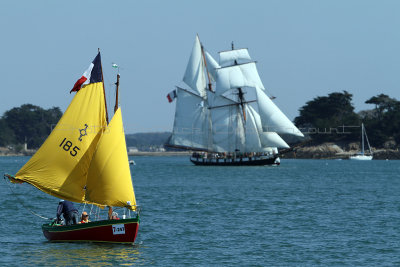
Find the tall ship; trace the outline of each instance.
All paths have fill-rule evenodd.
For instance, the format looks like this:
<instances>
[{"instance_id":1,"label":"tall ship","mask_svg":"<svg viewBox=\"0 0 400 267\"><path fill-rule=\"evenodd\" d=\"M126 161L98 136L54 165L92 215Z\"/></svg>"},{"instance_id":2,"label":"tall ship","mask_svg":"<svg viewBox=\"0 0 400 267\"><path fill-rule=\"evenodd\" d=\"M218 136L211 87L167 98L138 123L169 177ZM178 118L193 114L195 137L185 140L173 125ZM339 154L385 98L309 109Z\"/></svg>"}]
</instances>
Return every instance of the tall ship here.
<instances>
[{"instance_id":1,"label":"tall ship","mask_svg":"<svg viewBox=\"0 0 400 267\"><path fill-rule=\"evenodd\" d=\"M170 147L194 151L190 159L195 165L236 166L247 165L279 165L280 161L278 149L283 148L288 149L289 145L283 140L279 134L292 135L299 137L304 137L297 127L290 121L265 92L265 88L257 71L256 62L252 60L247 48L235 49L233 45L231 50L219 52L219 63L214 59L203 47L197 35L183 79L183 85L178 87L166 96L171 103L176 98L176 106L174 124L172 134L166 145Z\"/></svg>"}]
</instances>

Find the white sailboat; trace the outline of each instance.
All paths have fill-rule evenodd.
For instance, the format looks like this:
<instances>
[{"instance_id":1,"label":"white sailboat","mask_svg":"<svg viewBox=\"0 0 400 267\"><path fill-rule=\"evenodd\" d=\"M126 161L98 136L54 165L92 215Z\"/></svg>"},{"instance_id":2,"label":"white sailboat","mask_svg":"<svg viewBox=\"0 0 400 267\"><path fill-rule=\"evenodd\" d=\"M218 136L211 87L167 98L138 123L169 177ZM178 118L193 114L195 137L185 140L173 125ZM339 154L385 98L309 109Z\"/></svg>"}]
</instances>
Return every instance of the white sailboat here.
<instances>
[{"instance_id":1,"label":"white sailboat","mask_svg":"<svg viewBox=\"0 0 400 267\"><path fill-rule=\"evenodd\" d=\"M197 35L183 79L186 86L177 87L175 95L177 99L173 131L167 145L171 147L181 148L198 151L192 154L191 161L197 165L264 165L279 164L278 148L289 148L289 145L278 135L283 133L303 137L303 135L266 94L264 86L259 76L255 63L251 58L247 49L234 49L232 43L232 50L219 52L219 63L203 48Z\"/></svg>"},{"instance_id":2,"label":"white sailboat","mask_svg":"<svg viewBox=\"0 0 400 267\"><path fill-rule=\"evenodd\" d=\"M373 155L368 139L365 129L364 125L362 122L361 129L361 140L362 138L361 145L361 152L358 154L350 157L351 160L371 160L373 159ZM364 148L364 135L368 145L369 155L366 154Z\"/></svg>"}]
</instances>

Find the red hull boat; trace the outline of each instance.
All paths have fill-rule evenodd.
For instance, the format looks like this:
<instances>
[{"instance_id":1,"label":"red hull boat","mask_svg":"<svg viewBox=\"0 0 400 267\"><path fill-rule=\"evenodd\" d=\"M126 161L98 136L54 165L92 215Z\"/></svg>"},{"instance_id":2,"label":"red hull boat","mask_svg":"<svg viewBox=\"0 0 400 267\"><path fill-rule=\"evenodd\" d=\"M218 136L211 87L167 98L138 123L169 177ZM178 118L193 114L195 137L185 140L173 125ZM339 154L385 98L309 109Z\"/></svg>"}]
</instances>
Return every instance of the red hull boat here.
<instances>
[{"instance_id":1,"label":"red hull boat","mask_svg":"<svg viewBox=\"0 0 400 267\"><path fill-rule=\"evenodd\" d=\"M49 241L64 242L91 242L134 243L137 234L139 225L139 218L133 186L123 126L121 110L118 106L118 96L119 74L117 75L116 100L113 118L109 122L105 96L100 51L81 78L76 82L72 91L77 92L67 109L44 143L32 157L14 176L8 174L4 175L13 183L27 183L49 195L73 202L89 204L99 207L109 207L111 212L113 207L123 208L138 214L132 218L100 220L87 223L65 226L58 225L53 223L42 225L43 234ZM112 214L102 218L112 218Z\"/></svg>"},{"instance_id":2,"label":"red hull boat","mask_svg":"<svg viewBox=\"0 0 400 267\"><path fill-rule=\"evenodd\" d=\"M134 243L139 227L139 218L130 218L132 219L110 220L105 220L66 226L46 224L42 225L43 234L49 241L56 242L96 242L119 243Z\"/></svg>"}]
</instances>

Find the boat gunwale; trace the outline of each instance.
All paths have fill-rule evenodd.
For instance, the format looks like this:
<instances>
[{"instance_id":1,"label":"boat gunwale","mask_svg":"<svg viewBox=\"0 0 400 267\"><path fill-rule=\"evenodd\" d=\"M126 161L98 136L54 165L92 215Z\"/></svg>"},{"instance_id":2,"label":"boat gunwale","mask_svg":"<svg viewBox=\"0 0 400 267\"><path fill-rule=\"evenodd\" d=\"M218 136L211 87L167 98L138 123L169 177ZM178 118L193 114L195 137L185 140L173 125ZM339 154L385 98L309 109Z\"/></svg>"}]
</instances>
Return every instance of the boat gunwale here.
<instances>
[{"instance_id":1,"label":"boat gunwale","mask_svg":"<svg viewBox=\"0 0 400 267\"><path fill-rule=\"evenodd\" d=\"M139 224L140 220L139 217L135 217L137 218L133 218L114 220L107 220L95 221L87 223L83 223L71 225L56 225L44 224L42 225L42 229L43 231L54 232L65 232L81 230L100 227L113 225L118 224L131 224L135 223Z\"/></svg>"}]
</instances>

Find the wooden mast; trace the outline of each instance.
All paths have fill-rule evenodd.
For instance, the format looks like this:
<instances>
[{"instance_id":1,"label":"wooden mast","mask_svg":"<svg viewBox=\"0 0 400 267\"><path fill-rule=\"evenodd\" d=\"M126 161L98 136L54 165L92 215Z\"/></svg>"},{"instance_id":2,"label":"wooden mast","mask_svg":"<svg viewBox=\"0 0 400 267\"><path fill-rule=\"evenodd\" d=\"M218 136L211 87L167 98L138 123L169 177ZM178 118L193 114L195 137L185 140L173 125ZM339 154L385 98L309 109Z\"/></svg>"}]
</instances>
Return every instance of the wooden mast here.
<instances>
[{"instance_id":1,"label":"wooden mast","mask_svg":"<svg viewBox=\"0 0 400 267\"><path fill-rule=\"evenodd\" d=\"M212 86L210 78L210 76L207 66L207 62L205 57L204 48L202 44L200 43L201 45L201 49L203 58L205 65L206 70L208 78L208 79L209 84L208 82L209 91L213 92L212 91Z\"/></svg>"},{"instance_id":2,"label":"wooden mast","mask_svg":"<svg viewBox=\"0 0 400 267\"><path fill-rule=\"evenodd\" d=\"M118 107L118 100L119 84L119 80L120 76L118 72L117 77L117 82L115 83L116 87L116 97L114 109L114 115L116 111L117 111Z\"/></svg>"},{"instance_id":3,"label":"wooden mast","mask_svg":"<svg viewBox=\"0 0 400 267\"><path fill-rule=\"evenodd\" d=\"M103 86L103 90L105 105L106 120L107 124L109 123L108 112L106 99L105 90L104 81L103 74L102 63L100 60L101 70L102 80ZM100 53L100 48L98 48L98 52Z\"/></svg>"},{"instance_id":4,"label":"wooden mast","mask_svg":"<svg viewBox=\"0 0 400 267\"><path fill-rule=\"evenodd\" d=\"M245 109L244 94L242 90L242 88L238 88L238 95L240 102L241 108L242 106L242 110L244 121L246 121L246 113ZM234 42L232 41L231 45L231 49L234 50ZM235 60L234 63L236 65L238 65L237 60Z\"/></svg>"}]
</instances>

